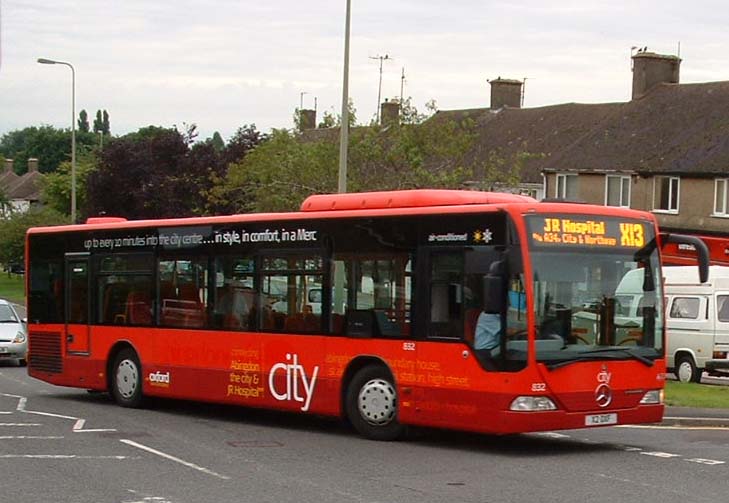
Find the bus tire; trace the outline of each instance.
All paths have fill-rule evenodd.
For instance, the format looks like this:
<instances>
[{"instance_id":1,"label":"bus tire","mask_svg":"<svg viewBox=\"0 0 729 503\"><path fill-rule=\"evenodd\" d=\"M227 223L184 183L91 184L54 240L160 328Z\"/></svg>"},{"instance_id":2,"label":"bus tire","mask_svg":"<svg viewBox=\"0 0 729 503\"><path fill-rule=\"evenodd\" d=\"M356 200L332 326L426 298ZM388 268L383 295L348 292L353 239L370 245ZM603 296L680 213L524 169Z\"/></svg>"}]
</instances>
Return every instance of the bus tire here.
<instances>
[{"instance_id":1,"label":"bus tire","mask_svg":"<svg viewBox=\"0 0 729 503\"><path fill-rule=\"evenodd\" d=\"M677 378L681 382L689 382L700 383L702 373L701 369L698 369L691 356L684 354L677 358L674 372Z\"/></svg>"},{"instance_id":2,"label":"bus tire","mask_svg":"<svg viewBox=\"0 0 729 503\"><path fill-rule=\"evenodd\" d=\"M390 374L384 366L370 365L361 369L355 374L348 387L346 398L346 408L347 416L354 427L364 437L372 440L387 441L395 440L403 434L405 429L397 420L397 391Z\"/></svg>"},{"instance_id":3,"label":"bus tire","mask_svg":"<svg viewBox=\"0 0 729 503\"><path fill-rule=\"evenodd\" d=\"M141 365L137 353L130 348L126 348L117 353L112 366L111 385L111 389L112 395L117 404L123 407L137 408L141 406L143 397L142 392L142 378Z\"/></svg>"}]
</instances>

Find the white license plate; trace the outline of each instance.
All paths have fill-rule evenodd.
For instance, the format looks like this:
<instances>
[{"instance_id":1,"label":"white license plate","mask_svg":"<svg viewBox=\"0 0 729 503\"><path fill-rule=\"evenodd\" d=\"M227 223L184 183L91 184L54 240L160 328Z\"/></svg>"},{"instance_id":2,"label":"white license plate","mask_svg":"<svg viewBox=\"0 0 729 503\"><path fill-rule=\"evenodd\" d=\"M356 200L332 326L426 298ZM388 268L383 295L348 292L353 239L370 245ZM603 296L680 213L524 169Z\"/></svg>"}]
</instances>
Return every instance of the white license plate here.
<instances>
[{"instance_id":1,"label":"white license plate","mask_svg":"<svg viewBox=\"0 0 729 503\"><path fill-rule=\"evenodd\" d=\"M608 414L603 414L589 415L585 416L585 426L596 426L617 424L618 418L617 413L610 413Z\"/></svg>"}]
</instances>

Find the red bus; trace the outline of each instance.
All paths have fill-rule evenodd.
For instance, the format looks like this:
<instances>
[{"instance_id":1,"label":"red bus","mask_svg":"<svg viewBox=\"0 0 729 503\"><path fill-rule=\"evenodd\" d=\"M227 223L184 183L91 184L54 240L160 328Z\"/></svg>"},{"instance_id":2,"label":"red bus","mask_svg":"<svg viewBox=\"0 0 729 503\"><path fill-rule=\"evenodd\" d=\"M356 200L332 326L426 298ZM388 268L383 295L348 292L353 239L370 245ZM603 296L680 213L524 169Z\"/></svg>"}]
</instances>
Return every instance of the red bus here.
<instances>
[{"instance_id":1,"label":"red bus","mask_svg":"<svg viewBox=\"0 0 729 503\"><path fill-rule=\"evenodd\" d=\"M30 229L26 247L30 376L58 385L108 391L121 406L137 407L144 398L167 397L344 417L365 437L385 440L399 436L407 424L501 434L661 421L663 412L664 326L659 248L663 242L682 242L681 236L659 236L652 214L620 208L540 202L524 196L470 191L419 190L311 196L298 212L137 221L94 217L84 224ZM639 316L624 317L616 291L627 272L642 268L642 307ZM498 325L487 348L478 341L482 314ZM700 249L700 241L687 239Z\"/></svg>"}]
</instances>

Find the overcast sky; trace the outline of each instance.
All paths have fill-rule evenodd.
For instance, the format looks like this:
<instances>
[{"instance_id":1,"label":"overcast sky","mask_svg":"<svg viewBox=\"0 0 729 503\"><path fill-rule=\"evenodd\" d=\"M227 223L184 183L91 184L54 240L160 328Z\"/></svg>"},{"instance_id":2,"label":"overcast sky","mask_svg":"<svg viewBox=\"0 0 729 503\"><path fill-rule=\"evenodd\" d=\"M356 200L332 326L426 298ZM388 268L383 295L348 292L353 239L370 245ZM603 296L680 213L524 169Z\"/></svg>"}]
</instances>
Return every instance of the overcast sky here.
<instances>
[{"instance_id":1,"label":"overcast sky","mask_svg":"<svg viewBox=\"0 0 729 503\"><path fill-rule=\"evenodd\" d=\"M303 96L304 109L317 107L319 120L324 111L341 112L345 12L346 0L0 0L0 133L38 124L71 127L71 72L67 67L36 64L39 57L71 62L76 69L76 112L86 109L92 119L97 109L109 110L112 134L123 134L148 125L168 126L197 123L201 140L218 131L227 139L241 125L255 123L259 130L293 127L292 114ZM380 60L370 58L389 55L383 66L382 99L399 97L404 67L404 93L421 112L432 98L441 110L487 107L490 100L487 78L526 79L525 108L570 102L594 103L629 101L631 85L630 58L631 46L648 47L648 51L677 55L680 46L682 83L729 80L729 9L726 0L578 0L574 1L420 0L352 0L350 59L350 96L354 101L359 123L369 121L376 113Z\"/></svg>"}]
</instances>

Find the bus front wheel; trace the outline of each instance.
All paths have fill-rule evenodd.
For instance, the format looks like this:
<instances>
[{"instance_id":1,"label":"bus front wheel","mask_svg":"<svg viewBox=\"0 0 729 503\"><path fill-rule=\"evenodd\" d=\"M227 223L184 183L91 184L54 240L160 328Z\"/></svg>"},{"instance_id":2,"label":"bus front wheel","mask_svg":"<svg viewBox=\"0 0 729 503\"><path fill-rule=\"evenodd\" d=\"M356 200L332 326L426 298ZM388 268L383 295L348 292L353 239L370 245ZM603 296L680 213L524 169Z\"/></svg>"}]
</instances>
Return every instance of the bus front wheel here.
<instances>
[{"instance_id":1,"label":"bus front wheel","mask_svg":"<svg viewBox=\"0 0 729 503\"><path fill-rule=\"evenodd\" d=\"M366 438L384 441L395 440L403 434L405 428L397 421L397 392L392 378L389 373L384 367L371 365L363 368L355 374L348 388L346 399L346 409L348 418L357 431Z\"/></svg>"},{"instance_id":2,"label":"bus front wheel","mask_svg":"<svg viewBox=\"0 0 729 503\"><path fill-rule=\"evenodd\" d=\"M683 354L677 360L675 370L675 374L680 382L689 382L700 383L702 371L698 369L691 356Z\"/></svg>"},{"instance_id":3,"label":"bus front wheel","mask_svg":"<svg viewBox=\"0 0 729 503\"><path fill-rule=\"evenodd\" d=\"M141 365L138 356L134 350L127 348L119 352L115 357L112 369L111 389L113 397L118 404L124 407L139 407L142 402L142 392Z\"/></svg>"}]
</instances>

